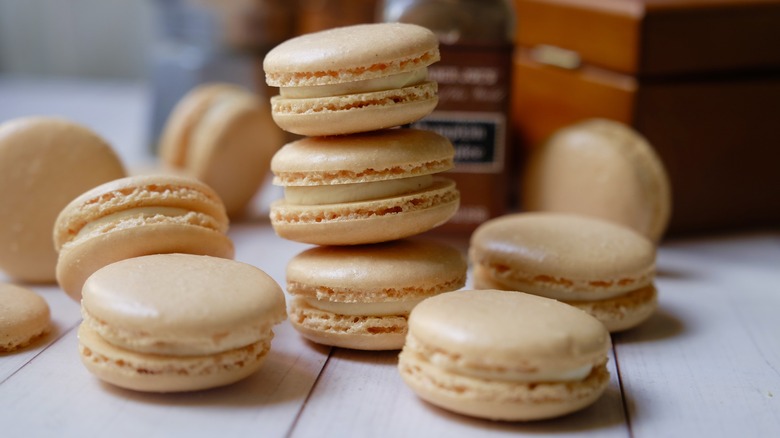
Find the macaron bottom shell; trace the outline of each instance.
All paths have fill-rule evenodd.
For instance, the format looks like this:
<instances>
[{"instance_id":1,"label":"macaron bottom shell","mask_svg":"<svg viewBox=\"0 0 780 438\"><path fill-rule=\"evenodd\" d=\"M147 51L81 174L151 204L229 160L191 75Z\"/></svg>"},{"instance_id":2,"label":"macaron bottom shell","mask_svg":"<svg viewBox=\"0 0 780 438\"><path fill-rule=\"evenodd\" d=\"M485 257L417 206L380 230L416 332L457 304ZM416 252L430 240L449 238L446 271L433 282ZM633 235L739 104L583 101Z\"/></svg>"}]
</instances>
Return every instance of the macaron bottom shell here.
<instances>
[{"instance_id":1,"label":"macaron bottom shell","mask_svg":"<svg viewBox=\"0 0 780 438\"><path fill-rule=\"evenodd\" d=\"M348 134L371 131L408 124L418 120L431 113L438 103L436 82L427 82L423 84L399 89L349 95L299 99L289 99L278 96L271 98L273 120L283 130L304 136L323 136Z\"/></svg>"},{"instance_id":2,"label":"macaron bottom shell","mask_svg":"<svg viewBox=\"0 0 780 438\"><path fill-rule=\"evenodd\" d=\"M315 343L337 347L364 350L400 350L403 345L407 330L407 317L402 315L368 316L342 315L314 308L301 299L293 299L288 308L288 317L294 328L305 338Z\"/></svg>"},{"instance_id":3,"label":"macaron bottom shell","mask_svg":"<svg viewBox=\"0 0 780 438\"><path fill-rule=\"evenodd\" d=\"M609 381L609 375L605 363L595 366L585 380L574 382L539 382L530 383L483 379L461 375L441 369L415 352L403 350L399 356L398 369L405 383L422 399L434 405L456 413L492 420L513 421L526 421L547 419L562 416L579 410L593 403L601 396Z\"/></svg>"},{"instance_id":4,"label":"macaron bottom shell","mask_svg":"<svg viewBox=\"0 0 780 438\"><path fill-rule=\"evenodd\" d=\"M318 245L350 245L375 243L405 238L419 234L441 225L451 218L458 209L460 197L453 181L445 178L438 178L432 187L395 197L350 203L317 205L295 205L280 199L271 204L271 223L277 235L285 239Z\"/></svg>"},{"instance_id":5,"label":"macaron bottom shell","mask_svg":"<svg viewBox=\"0 0 780 438\"><path fill-rule=\"evenodd\" d=\"M178 392L202 390L227 385L243 379L256 372L261 366L270 349L273 332L265 339L247 346L212 355L198 356L170 356L138 353L116 347L103 340L100 336L85 324L81 324L78 332L80 356L85 367L101 380L126 389L151 392Z\"/></svg>"}]
</instances>

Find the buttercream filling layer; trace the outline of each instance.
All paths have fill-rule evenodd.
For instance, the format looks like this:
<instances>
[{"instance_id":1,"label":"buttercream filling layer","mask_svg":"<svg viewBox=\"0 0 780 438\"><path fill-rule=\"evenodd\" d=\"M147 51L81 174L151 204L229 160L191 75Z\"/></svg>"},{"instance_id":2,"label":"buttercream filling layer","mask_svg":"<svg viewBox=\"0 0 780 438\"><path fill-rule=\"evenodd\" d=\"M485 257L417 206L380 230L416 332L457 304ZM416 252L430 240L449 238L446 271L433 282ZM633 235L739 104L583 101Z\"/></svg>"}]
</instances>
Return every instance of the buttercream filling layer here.
<instances>
[{"instance_id":1,"label":"buttercream filling layer","mask_svg":"<svg viewBox=\"0 0 780 438\"><path fill-rule=\"evenodd\" d=\"M390 197L430 187L433 183L433 175L424 175L414 177L391 180L321 186L289 186L284 189L286 201L291 204L304 205L319 205L354 202Z\"/></svg>"},{"instance_id":2,"label":"buttercream filling layer","mask_svg":"<svg viewBox=\"0 0 780 438\"><path fill-rule=\"evenodd\" d=\"M118 223L130 218L147 217L153 217L159 215L170 217L185 216L190 210L172 207L143 207L141 208L134 208L114 213L89 222L77 233L76 238L91 234L94 231L102 228L109 224Z\"/></svg>"},{"instance_id":3,"label":"buttercream filling layer","mask_svg":"<svg viewBox=\"0 0 780 438\"><path fill-rule=\"evenodd\" d=\"M341 315L358 316L385 316L408 315L415 306L425 298L422 298L410 300L368 303L356 303L334 302L305 297L299 297L298 299L303 301L311 307L327 312Z\"/></svg>"},{"instance_id":4,"label":"buttercream filling layer","mask_svg":"<svg viewBox=\"0 0 780 438\"><path fill-rule=\"evenodd\" d=\"M470 357L427 346L412 335L407 337L404 349L436 367L453 374L487 380L496 380L521 383L558 382L576 382L585 380L593 369L593 363L567 367L547 367L539 365L531 367L513 367L513 363L506 363L506 359L498 363L491 363L490 358L480 357Z\"/></svg>"},{"instance_id":5,"label":"buttercream filling layer","mask_svg":"<svg viewBox=\"0 0 780 438\"><path fill-rule=\"evenodd\" d=\"M535 382L572 382L584 380L590 373L592 369L592 365L586 365L573 369L560 371L558 370L542 370L535 372L522 372L504 371L500 372L470 368L459 368L453 367L448 359L434 354L428 358L429 362L436 366L453 373L471 377L489 380L497 380L528 383Z\"/></svg>"},{"instance_id":6,"label":"buttercream filling layer","mask_svg":"<svg viewBox=\"0 0 780 438\"><path fill-rule=\"evenodd\" d=\"M105 341L111 345L135 352L174 356L188 356L209 355L247 346L263 340L273 336L272 323L264 322L238 327L227 331L187 336L180 333L161 334L149 333L149 330L132 330L109 325L95 317L82 307L83 323L96 333Z\"/></svg>"},{"instance_id":7,"label":"buttercream filling layer","mask_svg":"<svg viewBox=\"0 0 780 438\"><path fill-rule=\"evenodd\" d=\"M92 221L84 225L70 241L72 242L95 235L125 228L154 223L167 223L173 221L213 229L218 231L220 227L214 218L205 214L185 209L173 207L138 207L110 214Z\"/></svg>"},{"instance_id":8,"label":"buttercream filling layer","mask_svg":"<svg viewBox=\"0 0 780 438\"><path fill-rule=\"evenodd\" d=\"M297 99L314 98L332 96L338 96L404 88L408 86L416 85L426 81L428 76L426 67L412 71L381 77L357 81L341 83L312 86L288 87L281 87L279 92L281 97L291 99Z\"/></svg>"}]
</instances>

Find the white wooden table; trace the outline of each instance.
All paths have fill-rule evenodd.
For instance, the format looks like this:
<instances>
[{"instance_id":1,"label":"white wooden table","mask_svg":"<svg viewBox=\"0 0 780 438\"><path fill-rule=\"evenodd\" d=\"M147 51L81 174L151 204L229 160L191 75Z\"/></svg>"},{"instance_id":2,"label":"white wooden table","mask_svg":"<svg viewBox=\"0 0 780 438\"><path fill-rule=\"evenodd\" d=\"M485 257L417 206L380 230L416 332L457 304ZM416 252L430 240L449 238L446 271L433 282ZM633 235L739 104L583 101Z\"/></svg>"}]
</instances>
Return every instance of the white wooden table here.
<instances>
[{"instance_id":1,"label":"white wooden table","mask_svg":"<svg viewBox=\"0 0 780 438\"><path fill-rule=\"evenodd\" d=\"M195 393L166 395L137 393L98 382L79 362L75 329L80 321L79 306L55 286L33 286L51 306L54 328L52 335L18 353L0 355L0 437L118 436L167 437L175 436L352 437L575 436L620 437L780 437L780 229L733 234L668 240L660 248L658 262L659 311L646 324L630 332L613 336L614 348L610 360L611 384L602 398L590 408L564 418L523 424L488 422L451 414L420 401L402 382L395 368L397 352L360 352L319 346L302 340L286 321L277 328L271 352L263 368L250 378L228 387ZM92 127L112 143L129 164L149 159L146 130L149 98L142 85L0 79L0 121L23 115L44 114L65 116ZM268 200L279 194L268 186L256 202L256 218L232 225L230 233L237 246L236 259L258 266L283 285L285 261L309 246L276 238L263 212ZM451 241L465 251L466 238Z\"/></svg>"}]
</instances>

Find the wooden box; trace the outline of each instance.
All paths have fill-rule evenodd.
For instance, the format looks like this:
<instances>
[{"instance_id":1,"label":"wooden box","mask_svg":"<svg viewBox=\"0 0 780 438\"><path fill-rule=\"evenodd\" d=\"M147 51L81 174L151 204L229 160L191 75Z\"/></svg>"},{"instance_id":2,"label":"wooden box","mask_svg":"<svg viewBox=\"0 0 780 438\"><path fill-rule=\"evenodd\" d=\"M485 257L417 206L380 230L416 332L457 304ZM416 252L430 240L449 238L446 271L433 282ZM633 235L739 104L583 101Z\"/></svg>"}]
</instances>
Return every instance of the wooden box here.
<instances>
[{"instance_id":1,"label":"wooden box","mask_svg":"<svg viewBox=\"0 0 780 438\"><path fill-rule=\"evenodd\" d=\"M780 0L515 0L517 19L516 47L513 62L512 116L514 133L525 147L534 148L557 128L589 117L605 117L627 123L646 136L664 161L672 181L673 207L670 231L674 233L780 225Z\"/></svg>"}]
</instances>

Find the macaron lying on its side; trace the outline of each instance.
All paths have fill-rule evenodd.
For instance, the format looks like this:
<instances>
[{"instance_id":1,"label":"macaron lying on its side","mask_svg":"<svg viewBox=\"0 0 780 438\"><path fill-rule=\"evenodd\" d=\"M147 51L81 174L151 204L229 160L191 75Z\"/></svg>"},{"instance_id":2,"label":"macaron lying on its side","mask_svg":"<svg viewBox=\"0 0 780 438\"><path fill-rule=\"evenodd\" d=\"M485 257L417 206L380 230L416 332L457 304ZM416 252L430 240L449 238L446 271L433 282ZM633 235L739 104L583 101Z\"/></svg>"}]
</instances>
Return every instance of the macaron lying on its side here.
<instances>
[{"instance_id":1,"label":"macaron lying on its side","mask_svg":"<svg viewBox=\"0 0 780 438\"><path fill-rule=\"evenodd\" d=\"M606 368L607 354L611 344L609 333L600 322L583 311L558 301L523 293L511 293L493 290L450 292L427 299L413 309L409 318L409 332L399 359L398 367L403 380L421 398L444 409L463 414L487 419L513 421L537 420L556 417L582 409L598 399L609 382L609 374Z\"/></svg>"},{"instance_id":2,"label":"macaron lying on its side","mask_svg":"<svg viewBox=\"0 0 780 438\"><path fill-rule=\"evenodd\" d=\"M144 175L123 178L106 183L87 191L70 202L60 213L56 220L53 233L54 243L59 255L56 271L57 280L63 290L75 300L80 300L82 283L96 270L108 264L127 258L160 253L185 253L230 258L234 257L234 245L226 233L229 223L222 201L210 187L191 177L156 175Z\"/></svg>"},{"instance_id":3,"label":"macaron lying on its side","mask_svg":"<svg viewBox=\"0 0 780 438\"><path fill-rule=\"evenodd\" d=\"M403 238L421 233L444 223L456 212L459 204L459 193L452 180L433 175L453 167L454 148L446 138L429 131L410 129L390 129L344 136L306 138L287 144L274 155L271 164L275 184L285 186L285 199L276 201L271 206L271 222L278 236L290 240L321 245L344 245L374 243Z\"/></svg>"},{"instance_id":4,"label":"macaron lying on its side","mask_svg":"<svg viewBox=\"0 0 780 438\"><path fill-rule=\"evenodd\" d=\"M81 359L88 370L104 381L128 389L157 392L192 391L230 384L246 377L258 370L270 349L274 326L285 318L285 299L282 290L272 278L256 267L227 259L187 254L158 254L123 260L103 267L90 276L84 286L82 305L83 320L78 333Z\"/></svg>"},{"instance_id":5,"label":"macaron lying on its side","mask_svg":"<svg viewBox=\"0 0 780 438\"><path fill-rule=\"evenodd\" d=\"M423 300L435 295L460 289L465 284L467 267L465 257L456 249L438 242L417 239L396 241L372 245L337 247L315 247L300 253L291 260L287 267L287 291L293 298L289 305L288 314L293 326L305 337L320 344L364 350L384 350L401 349L407 329L407 317L412 308Z\"/></svg>"},{"instance_id":6,"label":"macaron lying on its side","mask_svg":"<svg viewBox=\"0 0 780 438\"><path fill-rule=\"evenodd\" d=\"M0 353L14 351L29 345L50 331L51 325L50 309L46 301L32 290L27 288L11 284L0 283Z\"/></svg>"},{"instance_id":7,"label":"macaron lying on its side","mask_svg":"<svg viewBox=\"0 0 780 438\"><path fill-rule=\"evenodd\" d=\"M662 161L647 140L631 128L621 123L604 119L591 119L560 129L546 142L532 151L524 171L523 192L523 207L525 211L543 211L579 214L608 220L630 227L655 242L659 241L666 230L671 214L671 192L669 179Z\"/></svg>"},{"instance_id":8,"label":"macaron lying on its side","mask_svg":"<svg viewBox=\"0 0 780 438\"><path fill-rule=\"evenodd\" d=\"M283 133L274 123L267 103L251 92L235 85L223 83L208 83L195 88L182 98L167 121L160 143L159 155L163 163L175 169L182 170L211 186L222 199L229 217L237 217L244 213L247 205L258 190L268 173L271 157L284 142Z\"/></svg>"},{"instance_id":9,"label":"macaron lying on its side","mask_svg":"<svg viewBox=\"0 0 780 438\"><path fill-rule=\"evenodd\" d=\"M310 136L348 134L404 125L420 119L430 113L438 103L436 83L427 79L427 66L439 60L438 39L434 33L424 27L403 23L375 23L341 27L299 36L286 41L272 49L265 57L263 65L268 86L280 87L280 95L271 98L273 118L282 129L293 133Z\"/></svg>"},{"instance_id":10,"label":"macaron lying on its side","mask_svg":"<svg viewBox=\"0 0 780 438\"><path fill-rule=\"evenodd\" d=\"M651 316L657 307L657 292L653 283L655 272L655 247L652 242L632 229L601 219L562 213L517 213L493 219L480 225L471 236L469 256L473 265L474 287L478 289L494 289L525 292L563 301L586 311L598 319L613 333L637 326Z\"/></svg>"},{"instance_id":11,"label":"macaron lying on its side","mask_svg":"<svg viewBox=\"0 0 780 438\"><path fill-rule=\"evenodd\" d=\"M107 142L88 128L67 120L48 117L25 117L3 122L0 126L0 270L15 280L33 283L54 282L57 253L51 240L51 231L58 214L71 200L95 186L127 175L120 159Z\"/></svg>"}]
</instances>

